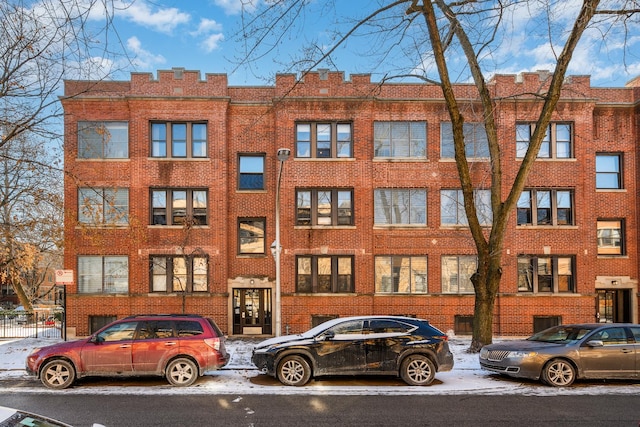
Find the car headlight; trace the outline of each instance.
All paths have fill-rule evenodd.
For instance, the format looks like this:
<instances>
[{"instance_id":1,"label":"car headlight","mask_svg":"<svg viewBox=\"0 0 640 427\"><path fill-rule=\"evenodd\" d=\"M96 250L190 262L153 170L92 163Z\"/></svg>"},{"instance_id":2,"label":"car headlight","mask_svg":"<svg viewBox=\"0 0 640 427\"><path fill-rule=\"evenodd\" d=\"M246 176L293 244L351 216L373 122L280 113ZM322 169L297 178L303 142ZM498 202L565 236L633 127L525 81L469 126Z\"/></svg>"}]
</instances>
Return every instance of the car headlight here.
<instances>
[{"instance_id":1,"label":"car headlight","mask_svg":"<svg viewBox=\"0 0 640 427\"><path fill-rule=\"evenodd\" d=\"M508 357L511 358L527 358L536 356L537 354L536 352L522 351L510 351Z\"/></svg>"}]
</instances>

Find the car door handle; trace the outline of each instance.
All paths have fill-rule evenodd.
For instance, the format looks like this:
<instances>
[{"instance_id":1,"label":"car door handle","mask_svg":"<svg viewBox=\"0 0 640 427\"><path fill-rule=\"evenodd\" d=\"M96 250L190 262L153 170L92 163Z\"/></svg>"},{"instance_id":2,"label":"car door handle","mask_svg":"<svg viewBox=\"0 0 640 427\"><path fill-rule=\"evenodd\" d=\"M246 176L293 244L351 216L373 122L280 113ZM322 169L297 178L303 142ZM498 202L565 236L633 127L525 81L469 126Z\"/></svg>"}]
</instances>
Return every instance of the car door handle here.
<instances>
[{"instance_id":1,"label":"car door handle","mask_svg":"<svg viewBox=\"0 0 640 427\"><path fill-rule=\"evenodd\" d=\"M129 348L132 346L129 344L124 344L120 345L120 348Z\"/></svg>"},{"instance_id":2,"label":"car door handle","mask_svg":"<svg viewBox=\"0 0 640 427\"><path fill-rule=\"evenodd\" d=\"M174 342L167 342L166 341L165 346L174 346L178 343Z\"/></svg>"},{"instance_id":3,"label":"car door handle","mask_svg":"<svg viewBox=\"0 0 640 427\"><path fill-rule=\"evenodd\" d=\"M632 349L622 349L621 351L626 354L627 353L632 353L635 351Z\"/></svg>"}]
</instances>

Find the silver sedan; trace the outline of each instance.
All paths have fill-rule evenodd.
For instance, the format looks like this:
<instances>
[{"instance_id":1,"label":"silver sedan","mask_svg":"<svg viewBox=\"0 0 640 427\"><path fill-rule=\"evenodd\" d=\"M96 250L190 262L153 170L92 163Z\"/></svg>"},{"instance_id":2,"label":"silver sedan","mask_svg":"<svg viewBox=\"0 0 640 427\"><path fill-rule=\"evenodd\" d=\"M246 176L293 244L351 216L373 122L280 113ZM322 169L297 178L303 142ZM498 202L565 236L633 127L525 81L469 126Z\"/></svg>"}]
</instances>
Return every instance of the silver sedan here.
<instances>
[{"instance_id":1,"label":"silver sedan","mask_svg":"<svg viewBox=\"0 0 640 427\"><path fill-rule=\"evenodd\" d=\"M575 379L640 379L640 324L586 324L560 325L537 333L525 340L513 340L488 345L482 348L479 358L481 367L486 370L513 377L540 380L549 385L558 387L571 385Z\"/></svg>"}]
</instances>

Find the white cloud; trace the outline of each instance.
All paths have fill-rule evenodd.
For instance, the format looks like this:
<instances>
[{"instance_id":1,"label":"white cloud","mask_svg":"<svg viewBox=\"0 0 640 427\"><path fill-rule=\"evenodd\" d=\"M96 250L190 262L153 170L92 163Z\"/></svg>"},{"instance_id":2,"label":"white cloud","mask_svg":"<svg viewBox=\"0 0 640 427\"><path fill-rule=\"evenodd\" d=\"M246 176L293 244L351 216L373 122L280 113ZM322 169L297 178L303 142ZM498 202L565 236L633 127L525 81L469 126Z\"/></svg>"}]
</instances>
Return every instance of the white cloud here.
<instances>
[{"instance_id":1,"label":"white cloud","mask_svg":"<svg viewBox=\"0 0 640 427\"><path fill-rule=\"evenodd\" d=\"M144 49L139 39L135 36L127 39L127 49L132 53L134 57L132 61L137 69L146 70L151 70L155 69L157 65L166 63L166 59L161 55L156 55Z\"/></svg>"},{"instance_id":2,"label":"white cloud","mask_svg":"<svg viewBox=\"0 0 640 427\"><path fill-rule=\"evenodd\" d=\"M216 34L212 34L205 38L205 40L200 43L200 46L205 49L206 52L208 53L218 48L219 44L224 38L223 34L218 33Z\"/></svg>"},{"instance_id":3,"label":"white cloud","mask_svg":"<svg viewBox=\"0 0 640 427\"><path fill-rule=\"evenodd\" d=\"M254 11L260 1L261 0L213 0L213 3L224 10L226 14L231 15L239 14L243 9L248 12Z\"/></svg>"},{"instance_id":4,"label":"white cloud","mask_svg":"<svg viewBox=\"0 0 640 427\"><path fill-rule=\"evenodd\" d=\"M156 31L170 33L179 25L187 23L190 19L190 15L183 12L176 8L166 8L152 9L147 2L138 1L131 3L123 1L119 3L115 3L116 15L128 20L134 23L151 28Z\"/></svg>"},{"instance_id":5,"label":"white cloud","mask_svg":"<svg viewBox=\"0 0 640 427\"><path fill-rule=\"evenodd\" d=\"M190 34L195 35L207 34L213 32L218 32L222 31L222 25L218 23L214 20L203 18L198 26L197 30Z\"/></svg>"}]
</instances>

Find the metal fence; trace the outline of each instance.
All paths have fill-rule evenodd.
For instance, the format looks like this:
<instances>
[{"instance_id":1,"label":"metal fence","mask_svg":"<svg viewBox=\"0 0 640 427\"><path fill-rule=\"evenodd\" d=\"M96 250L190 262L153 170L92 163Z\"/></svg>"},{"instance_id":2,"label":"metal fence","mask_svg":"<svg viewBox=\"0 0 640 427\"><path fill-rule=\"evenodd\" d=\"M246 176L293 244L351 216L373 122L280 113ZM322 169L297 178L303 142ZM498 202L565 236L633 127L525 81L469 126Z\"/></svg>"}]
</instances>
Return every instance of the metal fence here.
<instances>
[{"instance_id":1,"label":"metal fence","mask_svg":"<svg viewBox=\"0 0 640 427\"><path fill-rule=\"evenodd\" d=\"M50 316L46 317L38 313L23 311L5 311L0 313L0 338L24 338L28 337L37 338L63 338L62 332L64 327L63 316Z\"/></svg>"}]
</instances>

